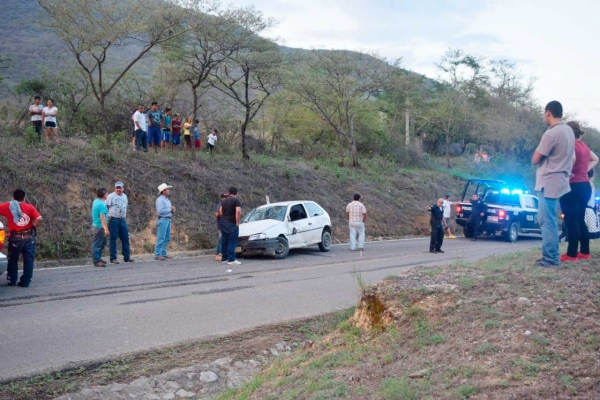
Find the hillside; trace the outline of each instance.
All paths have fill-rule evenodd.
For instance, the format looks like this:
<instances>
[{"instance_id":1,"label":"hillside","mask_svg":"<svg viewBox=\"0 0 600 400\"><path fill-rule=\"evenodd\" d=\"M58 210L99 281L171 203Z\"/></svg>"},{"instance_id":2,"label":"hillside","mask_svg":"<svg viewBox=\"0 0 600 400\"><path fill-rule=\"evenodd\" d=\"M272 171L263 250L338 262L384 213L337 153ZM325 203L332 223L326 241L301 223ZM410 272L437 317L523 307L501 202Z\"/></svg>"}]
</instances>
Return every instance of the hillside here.
<instances>
[{"instance_id":1,"label":"hillside","mask_svg":"<svg viewBox=\"0 0 600 400\"><path fill-rule=\"evenodd\" d=\"M334 242L347 241L346 204L350 202L354 193L360 193L368 210L367 236L372 239L429 233L428 215L423 208L448 191L458 193L463 184L462 180L434 170L413 168L400 169L398 165L377 157L364 160L363 169L337 167L332 157L318 160L279 159L258 155L244 165L237 156L217 153L213 156L203 153L193 162L188 155L141 153L132 152L122 139L115 138L111 146L106 145L101 138L95 138L90 144L78 139L64 139L61 145L27 148L20 139L0 137L0 147L11 148L0 160L0 187L4 188L3 201L7 201L15 187L23 188L28 194L28 200L37 207L44 217L38 240L38 258L59 258L88 257L90 242L90 206L97 188L105 187L111 190L115 181L122 180L130 200L128 217L134 253L153 251L155 240L154 232L156 221L153 210L159 184L166 182L173 185L172 200L177 209L173 222L172 250L211 248L216 242L214 211L219 195L231 185L238 188L245 212L263 203L266 194L274 201L310 199L322 205L331 216L334 227Z\"/></svg>"}]
</instances>

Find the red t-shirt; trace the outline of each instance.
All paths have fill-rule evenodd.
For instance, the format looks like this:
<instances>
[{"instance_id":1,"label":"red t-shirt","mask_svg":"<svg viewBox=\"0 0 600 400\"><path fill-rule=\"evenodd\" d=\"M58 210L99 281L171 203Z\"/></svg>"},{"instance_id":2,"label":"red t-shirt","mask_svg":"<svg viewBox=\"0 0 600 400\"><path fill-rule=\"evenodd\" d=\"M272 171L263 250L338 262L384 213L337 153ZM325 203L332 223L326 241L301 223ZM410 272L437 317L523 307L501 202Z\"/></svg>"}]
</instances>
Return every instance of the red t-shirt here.
<instances>
[{"instance_id":1,"label":"red t-shirt","mask_svg":"<svg viewBox=\"0 0 600 400\"><path fill-rule=\"evenodd\" d=\"M16 223L14 221L13 215L10 209L10 202L0 203L0 216L3 216L7 219L9 231L18 231L16 232L27 230L33 228L33 222L42 217L41 216L34 206L30 204L22 202L19 202L22 213L20 220Z\"/></svg>"},{"instance_id":2,"label":"red t-shirt","mask_svg":"<svg viewBox=\"0 0 600 400\"><path fill-rule=\"evenodd\" d=\"M587 174L591 151L585 143L580 140L575 140L575 155L576 159L574 165L573 163L572 172L573 176L570 178L569 183L589 182L589 179Z\"/></svg>"}]
</instances>

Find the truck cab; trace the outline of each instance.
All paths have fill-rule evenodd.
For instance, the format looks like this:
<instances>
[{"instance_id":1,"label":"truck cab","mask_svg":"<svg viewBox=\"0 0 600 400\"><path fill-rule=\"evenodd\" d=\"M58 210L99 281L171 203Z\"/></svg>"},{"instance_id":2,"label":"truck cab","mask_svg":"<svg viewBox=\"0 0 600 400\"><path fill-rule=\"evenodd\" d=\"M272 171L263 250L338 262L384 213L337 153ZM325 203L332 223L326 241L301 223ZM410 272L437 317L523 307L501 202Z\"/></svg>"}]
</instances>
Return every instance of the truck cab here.
<instances>
[{"instance_id":1,"label":"truck cab","mask_svg":"<svg viewBox=\"0 0 600 400\"><path fill-rule=\"evenodd\" d=\"M456 223L462 227L466 238L473 237L473 227L468 223L471 216L471 206L470 199L473 194L477 194L488 207L486 214L482 219L481 232L488 235L502 234L508 242L516 242L520 233L531 233L540 234L541 232L538 221L538 201L537 197L522 190L510 188L505 182L494 180L469 180L465 186L462 198L456 208Z\"/></svg>"}]
</instances>

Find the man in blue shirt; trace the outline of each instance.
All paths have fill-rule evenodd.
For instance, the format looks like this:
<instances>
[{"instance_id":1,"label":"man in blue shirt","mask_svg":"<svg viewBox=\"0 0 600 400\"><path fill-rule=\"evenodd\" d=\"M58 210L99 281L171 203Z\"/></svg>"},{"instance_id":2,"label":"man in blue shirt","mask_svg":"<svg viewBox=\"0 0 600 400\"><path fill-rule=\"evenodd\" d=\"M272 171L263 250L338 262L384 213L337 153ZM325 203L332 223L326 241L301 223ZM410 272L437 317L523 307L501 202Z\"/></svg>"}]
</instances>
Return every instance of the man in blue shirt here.
<instances>
[{"instance_id":1,"label":"man in blue shirt","mask_svg":"<svg viewBox=\"0 0 600 400\"><path fill-rule=\"evenodd\" d=\"M92 230L94 235L92 245L92 251L94 266L99 267L106 267L106 262L101 257L107 242L107 238L109 235L109 230L107 224L107 220L108 210L105 202L107 198L107 190L103 188L97 190L97 199L95 199L92 205Z\"/></svg>"},{"instance_id":2,"label":"man in blue shirt","mask_svg":"<svg viewBox=\"0 0 600 400\"><path fill-rule=\"evenodd\" d=\"M155 260L161 261L173 258L168 256L167 255L167 248L170 240L171 230L171 221L172 215L176 208L172 206L169 199L171 186L164 183L158 187L159 195L155 204L158 217L155 251Z\"/></svg>"},{"instance_id":3,"label":"man in blue shirt","mask_svg":"<svg viewBox=\"0 0 600 400\"><path fill-rule=\"evenodd\" d=\"M148 136L147 142L149 147L153 147L157 153L160 146L162 137L162 128L164 120L164 117L160 110L158 110L158 106L157 102L152 102L151 109L147 112L148 132L147 136Z\"/></svg>"}]
</instances>

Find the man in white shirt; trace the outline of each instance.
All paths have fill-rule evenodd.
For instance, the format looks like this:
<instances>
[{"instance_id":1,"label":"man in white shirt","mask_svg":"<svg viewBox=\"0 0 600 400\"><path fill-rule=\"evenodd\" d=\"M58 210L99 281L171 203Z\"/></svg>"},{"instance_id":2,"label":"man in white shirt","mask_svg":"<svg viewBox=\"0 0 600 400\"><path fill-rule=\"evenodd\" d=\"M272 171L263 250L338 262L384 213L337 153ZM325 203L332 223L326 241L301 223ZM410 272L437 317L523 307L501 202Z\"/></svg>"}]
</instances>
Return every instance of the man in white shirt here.
<instances>
[{"instance_id":1,"label":"man in white shirt","mask_svg":"<svg viewBox=\"0 0 600 400\"><path fill-rule=\"evenodd\" d=\"M148 152L147 143L147 125L146 116L144 112L144 106L139 104L138 109L134 114L133 117L136 133L136 151L140 151L143 146L144 152Z\"/></svg>"},{"instance_id":2,"label":"man in white shirt","mask_svg":"<svg viewBox=\"0 0 600 400\"><path fill-rule=\"evenodd\" d=\"M447 231L445 238L456 239L456 237L454 234L454 230L450 224L451 214L451 207L456 205L459 203L450 201L451 194L448 192L443 200L443 214L444 230Z\"/></svg>"},{"instance_id":3,"label":"man in white shirt","mask_svg":"<svg viewBox=\"0 0 600 400\"><path fill-rule=\"evenodd\" d=\"M211 133L211 134L208 135L208 138L207 143L208 141L207 151L211 153L212 154L214 147L215 142L218 140L217 136L218 134L216 129L213 129Z\"/></svg>"},{"instance_id":4,"label":"man in white shirt","mask_svg":"<svg viewBox=\"0 0 600 400\"><path fill-rule=\"evenodd\" d=\"M38 139L41 143L42 125L42 115L44 107L41 104L41 98L38 94L34 98L34 104L29 107L29 114L31 117L31 121L35 131L38 135Z\"/></svg>"},{"instance_id":5,"label":"man in white shirt","mask_svg":"<svg viewBox=\"0 0 600 400\"><path fill-rule=\"evenodd\" d=\"M349 222L350 242L350 250L354 251L356 247L356 236L358 233L358 250L363 251L364 249L365 231L364 222L366 222L367 214L366 208L360 200L361 196L359 194L355 194L352 202L347 205L346 210L346 215Z\"/></svg>"}]
</instances>

